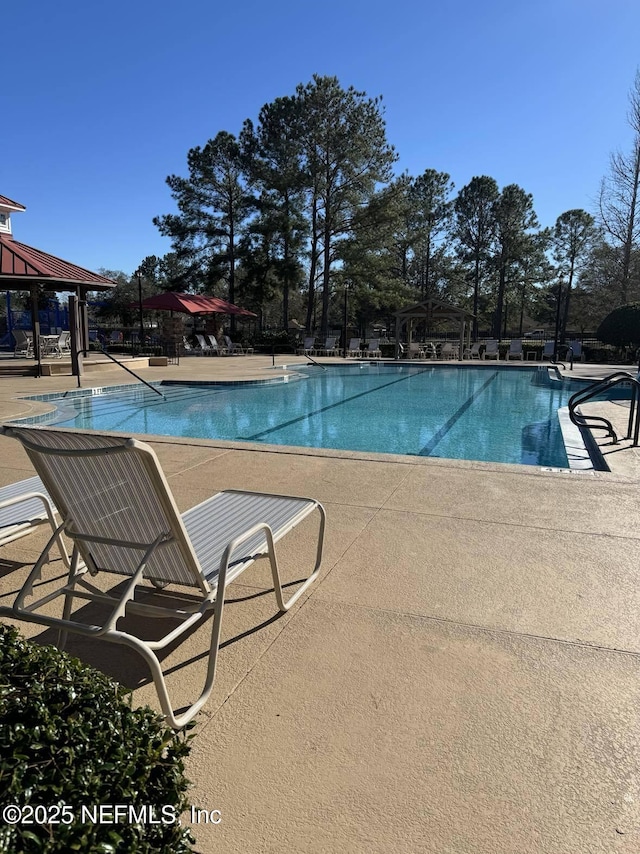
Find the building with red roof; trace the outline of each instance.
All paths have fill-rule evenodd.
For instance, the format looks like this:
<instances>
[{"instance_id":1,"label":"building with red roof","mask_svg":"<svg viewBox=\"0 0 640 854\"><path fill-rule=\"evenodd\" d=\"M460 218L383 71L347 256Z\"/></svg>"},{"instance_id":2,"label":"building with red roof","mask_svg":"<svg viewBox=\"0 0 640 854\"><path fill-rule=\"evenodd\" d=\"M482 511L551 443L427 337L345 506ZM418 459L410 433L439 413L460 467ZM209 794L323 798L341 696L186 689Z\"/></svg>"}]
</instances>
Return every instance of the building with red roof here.
<instances>
[{"instance_id":1,"label":"building with red roof","mask_svg":"<svg viewBox=\"0 0 640 854\"><path fill-rule=\"evenodd\" d=\"M32 325L35 355L40 365L38 297L40 288L56 292L75 292L74 298L70 298L70 318L73 318L71 331L73 372L82 370L78 363L78 352L88 349L87 333L86 296L91 291L112 289L117 284L112 280L48 253L15 240L12 233L11 214L26 211L25 206L0 194L0 290L27 291L31 294Z\"/></svg>"}]
</instances>

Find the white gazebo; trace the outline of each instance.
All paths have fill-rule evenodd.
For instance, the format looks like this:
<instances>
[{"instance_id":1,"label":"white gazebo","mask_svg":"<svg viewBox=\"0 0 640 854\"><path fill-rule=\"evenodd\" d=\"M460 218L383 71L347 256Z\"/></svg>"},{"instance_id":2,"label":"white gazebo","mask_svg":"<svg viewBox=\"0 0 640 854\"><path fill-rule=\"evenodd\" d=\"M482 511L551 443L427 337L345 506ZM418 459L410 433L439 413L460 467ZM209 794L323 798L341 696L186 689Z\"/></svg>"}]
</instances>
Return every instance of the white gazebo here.
<instances>
[{"instance_id":1,"label":"white gazebo","mask_svg":"<svg viewBox=\"0 0 640 854\"><path fill-rule=\"evenodd\" d=\"M395 359L401 358L399 345L403 327L406 327L407 335L407 341L411 344L414 325L418 322L426 322L427 328L433 327L438 321L448 321L457 325L459 330L459 359L461 360L465 346L470 346L472 321L475 316L470 312L439 299L430 298L425 301L402 308L394 314L396 322L395 329Z\"/></svg>"}]
</instances>

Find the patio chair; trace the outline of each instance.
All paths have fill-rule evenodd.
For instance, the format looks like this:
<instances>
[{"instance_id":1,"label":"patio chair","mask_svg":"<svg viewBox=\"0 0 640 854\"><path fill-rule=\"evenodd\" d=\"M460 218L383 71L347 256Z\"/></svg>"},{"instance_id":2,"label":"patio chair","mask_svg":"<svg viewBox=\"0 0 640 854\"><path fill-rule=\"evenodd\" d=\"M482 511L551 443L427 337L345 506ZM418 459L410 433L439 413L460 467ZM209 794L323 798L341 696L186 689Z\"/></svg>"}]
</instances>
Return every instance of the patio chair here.
<instances>
[{"instance_id":1,"label":"patio chair","mask_svg":"<svg viewBox=\"0 0 640 854\"><path fill-rule=\"evenodd\" d=\"M463 351L463 359L467 358L471 360L476 359L480 360L481 356L480 347L481 349L481 344L478 342L471 344L471 347L466 347Z\"/></svg>"},{"instance_id":2,"label":"patio chair","mask_svg":"<svg viewBox=\"0 0 640 854\"><path fill-rule=\"evenodd\" d=\"M582 341L572 340L574 341L569 341L567 347L572 349L571 350L573 361L583 361L584 355L583 357L582 345ZM567 359L569 355L569 352L567 352Z\"/></svg>"},{"instance_id":3,"label":"patio chair","mask_svg":"<svg viewBox=\"0 0 640 854\"><path fill-rule=\"evenodd\" d=\"M310 336L304 338L303 346L296 349L296 354L310 355L313 353L314 349L315 338Z\"/></svg>"},{"instance_id":4,"label":"patio chair","mask_svg":"<svg viewBox=\"0 0 640 854\"><path fill-rule=\"evenodd\" d=\"M541 359L546 360L554 361L555 341L546 341L543 347Z\"/></svg>"},{"instance_id":5,"label":"patio chair","mask_svg":"<svg viewBox=\"0 0 640 854\"><path fill-rule=\"evenodd\" d=\"M70 341L71 335L70 331L62 331L59 335L58 339L54 346L53 351L56 355L61 358L65 355L70 355L71 351L71 343Z\"/></svg>"},{"instance_id":6,"label":"patio chair","mask_svg":"<svg viewBox=\"0 0 640 854\"><path fill-rule=\"evenodd\" d=\"M15 340L14 357L25 357L29 358L34 355L33 342L33 334L20 329L15 329L11 331Z\"/></svg>"},{"instance_id":7,"label":"patio chair","mask_svg":"<svg viewBox=\"0 0 640 854\"><path fill-rule=\"evenodd\" d=\"M524 357L523 352L523 345L521 339L515 339L510 342L509 349L507 353L507 361L511 359L518 359L523 360Z\"/></svg>"},{"instance_id":8,"label":"patio chair","mask_svg":"<svg viewBox=\"0 0 640 854\"><path fill-rule=\"evenodd\" d=\"M379 339L369 339L368 346L365 355L370 358L381 358L382 354L379 345Z\"/></svg>"},{"instance_id":9,"label":"patio chair","mask_svg":"<svg viewBox=\"0 0 640 854\"><path fill-rule=\"evenodd\" d=\"M325 521L324 507L314 499L232 490L217 493L181 515L152 447L135 439L32 427L4 426L0 433L19 439L59 511L62 521L34 566L12 605L0 607L0 614L60 630L59 644L63 646L68 632L126 646L138 652L149 666L167 723L176 729L185 726L205 703L214 684L226 587L263 554L269 557L275 595L280 611L288 611L318 576L322 558ZM170 698L159 658L165 650L206 621L212 609L213 615L206 679L200 696L181 714L176 714ZM314 568L288 601L284 600L274 544L316 509L320 515ZM38 583L47 551L62 531L74 543L68 578L60 580L56 588L44 596ZM160 619L161 638L140 621L124 622L133 614ZM90 583L88 576L104 575L113 572L121 582L110 588ZM162 590L168 584L190 589L190 594ZM85 608L87 601L109 608L101 613ZM62 599L61 615L52 605Z\"/></svg>"},{"instance_id":10,"label":"patio chair","mask_svg":"<svg viewBox=\"0 0 640 854\"><path fill-rule=\"evenodd\" d=\"M410 359L423 359L425 356L424 350L421 344L417 342L412 342L408 344L407 353L407 357Z\"/></svg>"},{"instance_id":11,"label":"patio chair","mask_svg":"<svg viewBox=\"0 0 640 854\"><path fill-rule=\"evenodd\" d=\"M221 346L218 342L216 338L213 334L208 334L206 338L210 345L211 351L211 355L225 356L230 354L230 352L226 346Z\"/></svg>"},{"instance_id":12,"label":"patio chair","mask_svg":"<svg viewBox=\"0 0 640 854\"><path fill-rule=\"evenodd\" d=\"M205 338L204 334L196 334L196 338L198 342L199 348L199 352L203 355L214 355L217 350L217 341L215 348Z\"/></svg>"},{"instance_id":13,"label":"patio chair","mask_svg":"<svg viewBox=\"0 0 640 854\"><path fill-rule=\"evenodd\" d=\"M347 350L347 357L353 356L360 357L362 356L361 342L361 338L351 338Z\"/></svg>"},{"instance_id":14,"label":"patio chair","mask_svg":"<svg viewBox=\"0 0 640 854\"><path fill-rule=\"evenodd\" d=\"M458 358L459 350L459 346L453 344L449 342L444 342L441 349L440 354L440 359L454 359Z\"/></svg>"},{"instance_id":15,"label":"patio chair","mask_svg":"<svg viewBox=\"0 0 640 854\"><path fill-rule=\"evenodd\" d=\"M183 336L182 345L186 354L194 355L199 353L193 346L191 342L187 337L188 336Z\"/></svg>"},{"instance_id":16,"label":"patio chair","mask_svg":"<svg viewBox=\"0 0 640 854\"><path fill-rule=\"evenodd\" d=\"M336 342L337 338L333 336L326 338L324 346L314 349L312 355L326 355L324 356L336 355L337 351L336 346Z\"/></svg>"},{"instance_id":17,"label":"patio chair","mask_svg":"<svg viewBox=\"0 0 640 854\"><path fill-rule=\"evenodd\" d=\"M0 546L10 543L31 533L44 524L49 524L53 533L57 530L56 510L39 477L35 476L24 480L10 484L0 488ZM57 546L66 565L69 566L69 557L59 534L56 538Z\"/></svg>"},{"instance_id":18,"label":"patio chair","mask_svg":"<svg viewBox=\"0 0 640 854\"><path fill-rule=\"evenodd\" d=\"M231 341L230 337L225 335L224 338L229 355L246 355L244 348L239 344L235 343Z\"/></svg>"},{"instance_id":19,"label":"patio chair","mask_svg":"<svg viewBox=\"0 0 640 854\"><path fill-rule=\"evenodd\" d=\"M427 342L422 346L424 358L434 359L438 358L437 348L435 342Z\"/></svg>"},{"instance_id":20,"label":"patio chair","mask_svg":"<svg viewBox=\"0 0 640 854\"><path fill-rule=\"evenodd\" d=\"M499 358L499 343L496 339L491 339L486 342L483 358L486 359L495 358L498 362Z\"/></svg>"}]
</instances>

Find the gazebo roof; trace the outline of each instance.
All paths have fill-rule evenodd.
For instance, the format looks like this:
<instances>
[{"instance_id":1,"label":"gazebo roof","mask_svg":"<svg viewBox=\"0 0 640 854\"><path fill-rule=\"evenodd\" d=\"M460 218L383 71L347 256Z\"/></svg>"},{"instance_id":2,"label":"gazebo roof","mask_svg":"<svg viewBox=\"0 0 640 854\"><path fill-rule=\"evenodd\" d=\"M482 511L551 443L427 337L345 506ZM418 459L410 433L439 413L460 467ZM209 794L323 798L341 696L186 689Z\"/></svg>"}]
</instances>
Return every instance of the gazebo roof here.
<instances>
[{"instance_id":1,"label":"gazebo roof","mask_svg":"<svg viewBox=\"0 0 640 854\"><path fill-rule=\"evenodd\" d=\"M83 286L90 290L109 290L117 284L112 280L42 251L19 242L7 235L0 235L0 289L19 290L28 290L35 284L42 284L52 291L64 291L73 290L79 286Z\"/></svg>"},{"instance_id":2,"label":"gazebo roof","mask_svg":"<svg viewBox=\"0 0 640 854\"><path fill-rule=\"evenodd\" d=\"M394 313L394 316L400 321L412 318L429 318L429 320L447 319L466 320L474 317L473 313L442 300L431 298L422 302L407 306Z\"/></svg>"},{"instance_id":3,"label":"gazebo roof","mask_svg":"<svg viewBox=\"0 0 640 854\"><path fill-rule=\"evenodd\" d=\"M0 195L0 207L8 208L17 212L21 212L26 210L25 206L8 198L7 196Z\"/></svg>"}]
</instances>

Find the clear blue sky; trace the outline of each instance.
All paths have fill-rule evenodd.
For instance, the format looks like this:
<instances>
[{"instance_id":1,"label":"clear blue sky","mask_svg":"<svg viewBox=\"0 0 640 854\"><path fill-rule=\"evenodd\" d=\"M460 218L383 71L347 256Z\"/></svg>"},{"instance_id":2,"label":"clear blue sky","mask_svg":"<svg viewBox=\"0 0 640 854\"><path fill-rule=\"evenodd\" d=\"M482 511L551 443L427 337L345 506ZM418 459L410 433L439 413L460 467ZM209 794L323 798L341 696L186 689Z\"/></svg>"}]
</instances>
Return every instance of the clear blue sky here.
<instances>
[{"instance_id":1,"label":"clear blue sky","mask_svg":"<svg viewBox=\"0 0 640 854\"><path fill-rule=\"evenodd\" d=\"M309 81L314 73L337 76L341 83L384 98L388 138L400 155L396 171L417 175L428 168L449 172L458 190L475 175L492 175L501 186L515 182L532 194L541 225L551 225L564 210L581 207L592 210L611 150L628 147L632 135L626 122L627 96L640 62L640 3L636 0L449 0L438 4L424 0L327 0L320 4L281 0L220 3L209 0L111 0L107 4L74 0L24 0L2 6L2 55L0 192L27 206L27 211L12 217L15 238L93 270L103 268L133 272L144 255L167 253L171 245L153 226L152 217L175 210L165 179L171 173L186 175L186 153L224 130L237 134L245 118L255 119L261 106Z\"/></svg>"}]
</instances>

